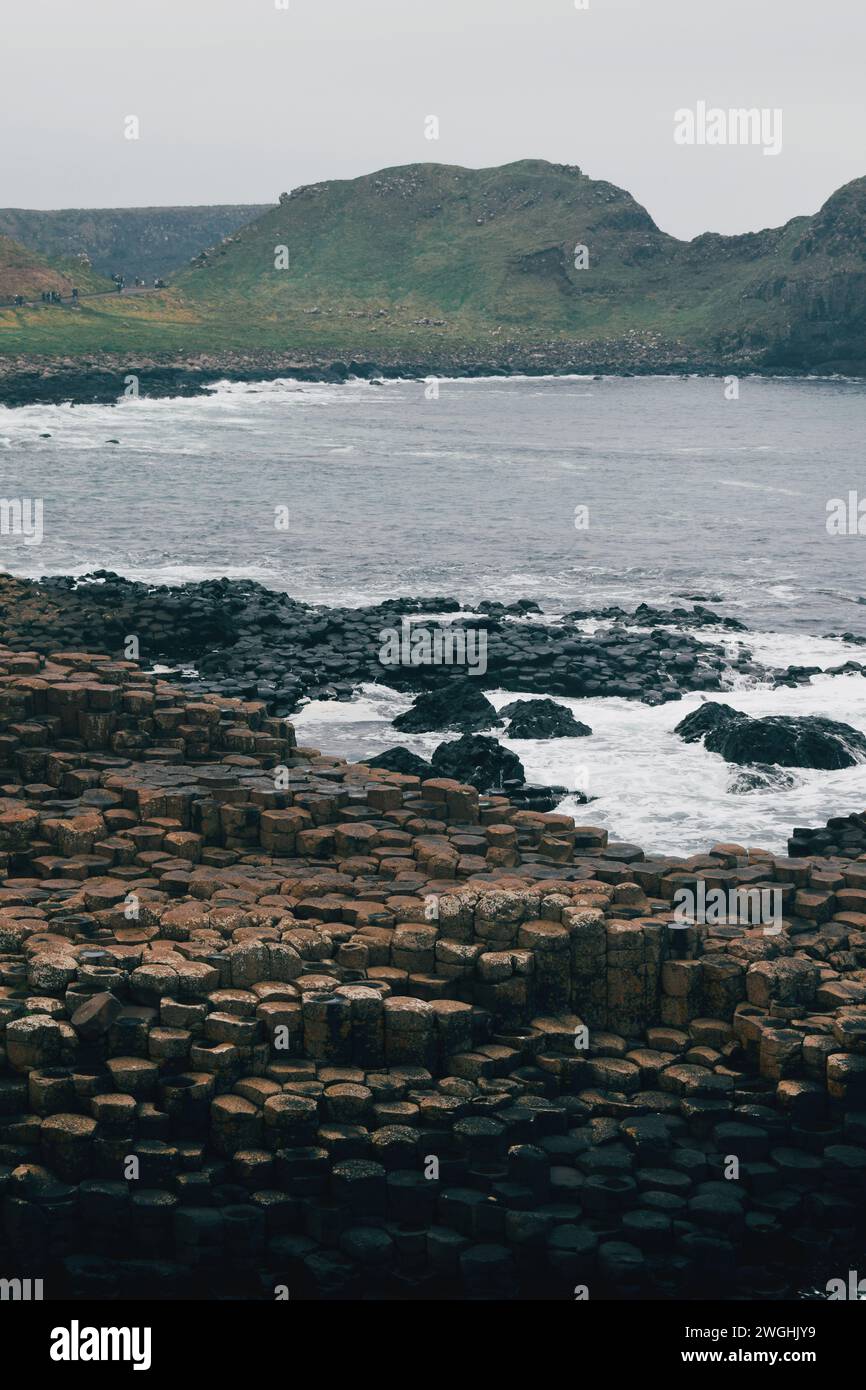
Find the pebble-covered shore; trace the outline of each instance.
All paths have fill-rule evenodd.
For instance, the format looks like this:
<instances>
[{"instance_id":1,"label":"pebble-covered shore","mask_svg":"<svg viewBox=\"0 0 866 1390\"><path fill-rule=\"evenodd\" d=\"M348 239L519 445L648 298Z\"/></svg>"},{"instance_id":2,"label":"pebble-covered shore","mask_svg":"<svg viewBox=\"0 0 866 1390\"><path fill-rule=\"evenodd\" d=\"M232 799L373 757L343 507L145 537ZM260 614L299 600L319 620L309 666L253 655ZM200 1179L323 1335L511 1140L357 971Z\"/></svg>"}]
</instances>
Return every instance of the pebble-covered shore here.
<instances>
[{"instance_id":1,"label":"pebble-covered shore","mask_svg":"<svg viewBox=\"0 0 866 1390\"><path fill-rule=\"evenodd\" d=\"M184 689L114 655L22 644L45 620L26 607L13 644L0 651L0 1040L0 1242L5 1273L45 1280L45 1297L444 1298L713 1297L754 1299L793 1296L821 1271L844 1280L863 1254L866 1165L866 813L792 835L791 858L729 843L688 858L655 859L567 816L527 811L461 782L352 765L296 745L292 726L259 699ZM681 889L773 888L782 896L782 932L738 924L675 926L674 895Z\"/></svg>"}]
</instances>

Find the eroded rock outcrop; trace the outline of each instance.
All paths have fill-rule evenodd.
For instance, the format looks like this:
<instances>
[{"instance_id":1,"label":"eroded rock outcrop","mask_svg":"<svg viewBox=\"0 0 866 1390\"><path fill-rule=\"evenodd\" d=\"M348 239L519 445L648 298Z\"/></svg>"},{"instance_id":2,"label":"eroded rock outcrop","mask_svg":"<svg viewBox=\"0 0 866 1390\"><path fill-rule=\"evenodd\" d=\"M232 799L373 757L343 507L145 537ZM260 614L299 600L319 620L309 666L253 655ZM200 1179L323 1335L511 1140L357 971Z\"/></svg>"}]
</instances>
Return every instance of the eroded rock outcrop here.
<instances>
[{"instance_id":1,"label":"eroded rock outcrop","mask_svg":"<svg viewBox=\"0 0 866 1390\"><path fill-rule=\"evenodd\" d=\"M440 744L432 755L432 765L437 776L455 777L459 780L468 782L482 791L501 790L509 785L516 787L525 783L525 771L519 757L493 738L478 734L465 734L456 740Z\"/></svg>"},{"instance_id":2,"label":"eroded rock outcrop","mask_svg":"<svg viewBox=\"0 0 866 1390\"><path fill-rule=\"evenodd\" d=\"M499 710L500 719L509 719L506 735L512 738L543 738L582 737L591 735L592 730L588 725L577 720L570 710L559 702L547 699L513 701Z\"/></svg>"},{"instance_id":3,"label":"eroded rock outcrop","mask_svg":"<svg viewBox=\"0 0 866 1390\"><path fill-rule=\"evenodd\" d=\"M707 750L718 753L728 761L740 764L769 764L820 769L840 769L866 760L866 737L847 724L818 716L771 716L755 719L724 704L709 702L700 706L677 725L674 731L687 742L703 741Z\"/></svg>"},{"instance_id":4,"label":"eroded rock outcrop","mask_svg":"<svg viewBox=\"0 0 866 1390\"><path fill-rule=\"evenodd\" d=\"M466 734L496 727L502 722L491 702L487 699L477 681L467 677L446 679L436 688L418 695L410 709L399 715L392 721L394 728L406 732L416 732L458 730Z\"/></svg>"}]
</instances>

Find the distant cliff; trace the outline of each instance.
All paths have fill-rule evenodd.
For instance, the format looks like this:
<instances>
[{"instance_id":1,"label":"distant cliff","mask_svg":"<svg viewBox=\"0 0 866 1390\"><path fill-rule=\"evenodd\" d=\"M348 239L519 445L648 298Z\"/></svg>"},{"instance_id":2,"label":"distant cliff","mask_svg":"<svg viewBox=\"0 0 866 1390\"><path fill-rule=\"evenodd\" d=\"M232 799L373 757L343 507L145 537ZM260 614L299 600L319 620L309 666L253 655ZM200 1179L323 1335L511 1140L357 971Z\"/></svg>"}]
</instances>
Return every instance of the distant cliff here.
<instances>
[{"instance_id":1,"label":"distant cliff","mask_svg":"<svg viewBox=\"0 0 866 1390\"><path fill-rule=\"evenodd\" d=\"M85 252L95 272L108 277L117 272L131 282L138 276L150 282L155 278L166 278L201 251L267 211L267 205L222 205L212 206L103 209L68 209L53 211L0 209L0 233L51 258L71 258Z\"/></svg>"}]
</instances>

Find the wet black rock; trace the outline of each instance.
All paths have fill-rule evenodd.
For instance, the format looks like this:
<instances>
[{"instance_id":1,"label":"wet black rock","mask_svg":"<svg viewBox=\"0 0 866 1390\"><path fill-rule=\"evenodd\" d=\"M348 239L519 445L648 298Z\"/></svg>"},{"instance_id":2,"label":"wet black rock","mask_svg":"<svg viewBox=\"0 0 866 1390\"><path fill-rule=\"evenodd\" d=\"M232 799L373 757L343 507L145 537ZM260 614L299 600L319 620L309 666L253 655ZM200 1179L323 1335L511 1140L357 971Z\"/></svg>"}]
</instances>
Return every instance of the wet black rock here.
<instances>
[{"instance_id":1,"label":"wet black rock","mask_svg":"<svg viewBox=\"0 0 866 1390\"><path fill-rule=\"evenodd\" d=\"M500 718L511 720L505 732L508 737L526 739L588 736L592 734L590 726L577 720L568 708L550 699L513 701L499 711Z\"/></svg>"},{"instance_id":2,"label":"wet black rock","mask_svg":"<svg viewBox=\"0 0 866 1390\"><path fill-rule=\"evenodd\" d=\"M496 616L501 615L521 616L531 613L539 613L543 611L535 600L523 598L506 605L498 601L486 600L478 604L478 611Z\"/></svg>"},{"instance_id":3,"label":"wet black rock","mask_svg":"<svg viewBox=\"0 0 866 1390\"><path fill-rule=\"evenodd\" d=\"M800 685L809 684L812 676L821 673L822 668L817 666L808 666L790 665L780 672L773 684L773 688L784 686L794 688Z\"/></svg>"},{"instance_id":4,"label":"wet black rock","mask_svg":"<svg viewBox=\"0 0 866 1390\"><path fill-rule=\"evenodd\" d=\"M516 755L503 747L495 738L477 734L465 734L457 740L440 744L434 752L431 760L435 776L454 778L462 782L468 782L484 792L522 786L526 781L523 765Z\"/></svg>"},{"instance_id":5,"label":"wet black rock","mask_svg":"<svg viewBox=\"0 0 866 1390\"><path fill-rule=\"evenodd\" d=\"M440 613L452 613L460 611L462 607L460 601L452 596L431 596L405 597L388 600L386 604L381 605L381 610L393 613L417 613L421 612Z\"/></svg>"},{"instance_id":6,"label":"wet black rock","mask_svg":"<svg viewBox=\"0 0 866 1390\"><path fill-rule=\"evenodd\" d=\"M420 732L444 730L456 730L466 733L495 727L502 722L494 707L486 697L475 679L468 677L464 679L454 678L447 680L437 688L419 695L410 709L399 715L393 721L394 728L408 732Z\"/></svg>"},{"instance_id":7,"label":"wet black rock","mask_svg":"<svg viewBox=\"0 0 866 1390\"><path fill-rule=\"evenodd\" d=\"M817 716L773 716L760 720L750 720L709 736L717 745L710 751L718 751L730 761L741 763L768 762L779 765L831 770L847 767L866 760L866 738L849 725Z\"/></svg>"},{"instance_id":8,"label":"wet black rock","mask_svg":"<svg viewBox=\"0 0 866 1390\"><path fill-rule=\"evenodd\" d=\"M788 841L788 854L792 857L819 855L827 857L841 855L859 858L866 850L866 814L854 813L847 816L830 817L823 827L814 828L796 827Z\"/></svg>"},{"instance_id":9,"label":"wet black rock","mask_svg":"<svg viewBox=\"0 0 866 1390\"><path fill-rule=\"evenodd\" d=\"M866 670L862 664L852 660L849 660L844 663L834 667L825 668L825 674L829 675L850 674L864 674Z\"/></svg>"},{"instance_id":10,"label":"wet black rock","mask_svg":"<svg viewBox=\"0 0 866 1390\"><path fill-rule=\"evenodd\" d=\"M406 775L417 776L425 779L436 775L429 762L402 746L396 746L374 756L363 760L367 766L381 768Z\"/></svg>"},{"instance_id":11,"label":"wet black rock","mask_svg":"<svg viewBox=\"0 0 866 1390\"><path fill-rule=\"evenodd\" d=\"M686 742L699 742L705 735L719 727L728 725L731 717L738 714L730 706L716 702L704 702L676 725L674 731Z\"/></svg>"},{"instance_id":12,"label":"wet black rock","mask_svg":"<svg viewBox=\"0 0 866 1390\"><path fill-rule=\"evenodd\" d=\"M132 582L105 570L88 576L56 577L37 582L0 575L0 619L6 643L17 651L100 650L122 660L129 633L137 636L141 662L179 668L186 687L250 699L263 694L275 715L291 715L305 698L343 698L362 682L377 682L412 693L449 688L459 679L474 686L476 706L483 688L517 690L546 697L622 697L656 705L693 690L720 691L729 671L762 675L743 649L731 656L717 643L650 623L642 610L643 629L628 625L628 614L606 629L587 634L569 619L537 621L532 599L507 606L490 602L477 615L456 617L461 602L449 596L406 596L361 609L312 606L247 580L212 580L171 587ZM451 661L384 661L385 635L402 634L407 615L441 615L419 621L435 637L437 629L465 630L485 652L484 673ZM469 732L495 727L500 721L486 708L483 719L423 725Z\"/></svg>"},{"instance_id":13,"label":"wet black rock","mask_svg":"<svg viewBox=\"0 0 866 1390\"><path fill-rule=\"evenodd\" d=\"M846 724L817 716L771 716L755 719L724 704L707 703L681 721L674 731L690 743L704 737L704 746L710 751L718 753L728 761L740 764L768 764L831 770L847 767L866 760L866 737Z\"/></svg>"},{"instance_id":14,"label":"wet black rock","mask_svg":"<svg viewBox=\"0 0 866 1390\"><path fill-rule=\"evenodd\" d=\"M619 622L642 627L654 627L669 625L681 628L722 627L730 631L747 631L745 625L736 618L720 615L698 603L691 609L679 607L664 609L641 602L632 613L617 605L595 610L575 610L565 615L567 619L575 621L590 619Z\"/></svg>"},{"instance_id":15,"label":"wet black rock","mask_svg":"<svg viewBox=\"0 0 866 1390\"><path fill-rule=\"evenodd\" d=\"M586 804L593 799L559 785L544 786L528 783L518 788L509 787L508 794L511 803L520 809L546 813L555 810L566 797L572 797L577 804Z\"/></svg>"}]
</instances>

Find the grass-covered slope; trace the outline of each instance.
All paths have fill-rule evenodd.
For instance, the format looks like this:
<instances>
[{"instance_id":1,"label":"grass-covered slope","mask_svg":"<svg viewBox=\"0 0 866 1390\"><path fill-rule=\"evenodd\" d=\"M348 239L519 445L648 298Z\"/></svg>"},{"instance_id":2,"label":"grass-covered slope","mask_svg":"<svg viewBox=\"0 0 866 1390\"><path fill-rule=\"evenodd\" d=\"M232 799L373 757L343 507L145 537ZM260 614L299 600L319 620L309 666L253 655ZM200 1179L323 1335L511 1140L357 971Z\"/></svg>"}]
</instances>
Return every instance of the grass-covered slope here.
<instances>
[{"instance_id":1,"label":"grass-covered slope","mask_svg":"<svg viewBox=\"0 0 866 1390\"><path fill-rule=\"evenodd\" d=\"M299 188L289 198L175 280L189 301L218 316L230 306L263 325L284 319L321 321L302 325L307 334L359 336L359 325L370 336L473 338L495 332L542 337L549 334L594 335L600 330L619 332L655 318L653 299L664 282L665 266L679 243L659 231L649 216L625 191L587 178L575 169L534 160L478 171L440 165L412 165L350 180ZM576 246L587 246L589 269L575 268ZM288 248L289 269L275 268L280 245Z\"/></svg>"},{"instance_id":2,"label":"grass-covered slope","mask_svg":"<svg viewBox=\"0 0 866 1390\"><path fill-rule=\"evenodd\" d=\"M412 165L297 189L254 221L237 229L175 276L165 294L91 302L64 325L52 309L21 311L14 323L0 313L0 352L63 353L136 350L166 354L238 350L305 354L311 359L364 358L386 364L452 361L456 366L498 362L556 368L606 363L646 369L728 363L756 366L866 370L866 178L836 192L815 216L796 218L784 227L736 237L707 234L685 243L664 233L626 191L585 176L575 167L527 160L481 171L434 164Z\"/></svg>"},{"instance_id":3,"label":"grass-covered slope","mask_svg":"<svg viewBox=\"0 0 866 1390\"><path fill-rule=\"evenodd\" d=\"M110 282L79 261L62 259L49 259L6 236L0 235L0 302L20 294L26 299L38 298L43 291L56 291L65 297L75 285L81 292L98 292L112 288Z\"/></svg>"}]
</instances>

